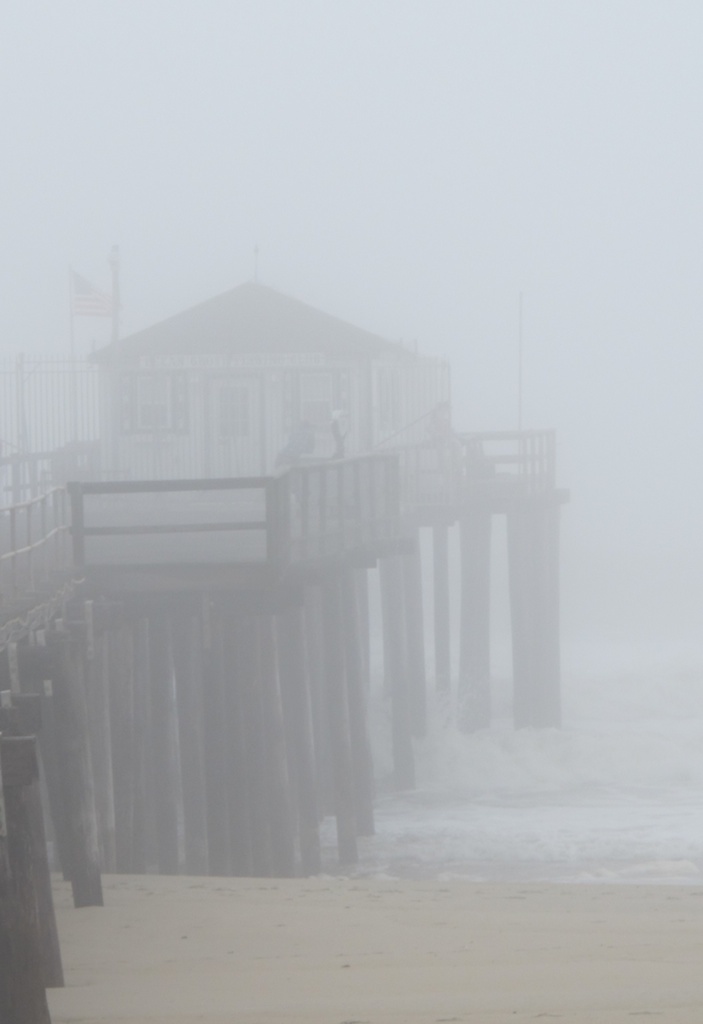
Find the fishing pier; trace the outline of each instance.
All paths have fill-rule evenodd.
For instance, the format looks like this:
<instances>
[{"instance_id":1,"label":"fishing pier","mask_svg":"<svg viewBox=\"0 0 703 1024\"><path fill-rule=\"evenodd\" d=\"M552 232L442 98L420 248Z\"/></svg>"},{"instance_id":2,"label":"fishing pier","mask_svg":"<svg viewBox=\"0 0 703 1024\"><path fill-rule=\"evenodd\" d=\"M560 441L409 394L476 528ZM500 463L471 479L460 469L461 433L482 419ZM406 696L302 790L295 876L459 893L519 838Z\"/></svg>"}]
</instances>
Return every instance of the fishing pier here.
<instances>
[{"instance_id":1,"label":"fishing pier","mask_svg":"<svg viewBox=\"0 0 703 1024\"><path fill-rule=\"evenodd\" d=\"M391 351L376 364L367 339L362 361L341 360L355 339L348 336L333 356L263 362L174 361L158 342L147 367L128 362L138 343L103 361L101 433L95 440L3 456L0 524L0 748L5 812L0 817L0 947L18 978L7 998L37 998L17 1024L43 1023L42 989L62 981L50 896L46 834L79 907L102 903L101 872L277 876L311 875L324 869L320 822L335 818L338 863L352 867L358 859L357 839L374 833L374 793L379 784L402 790L415 786L415 745L425 732L428 685L435 686L466 732L491 726L490 608L492 524L498 515L507 519L515 726L558 726L560 719L559 638L559 511L567 495L556 486L553 431L467 434L433 428L435 409L447 400L447 377L436 367L431 388L417 360ZM321 447L334 408L341 405L350 423L343 458L314 453L275 467L275 455L296 420L311 423ZM379 676L391 743L392 779L375 778L369 726L369 696ZM287 309L257 287L243 296L249 325L252 301L264 303L269 333ZM202 445L216 449L219 473L186 475ZM459 572L450 565L450 531L459 531ZM382 666L372 664L372 635L382 635ZM459 604L459 636L450 636L451 607ZM432 621L427 622L425 586L431 587ZM241 313L241 293L226 308ZM397 429L401 408L411 429ZM131 461L148 476L124 471Z\"/></svg>"}]
</instances>

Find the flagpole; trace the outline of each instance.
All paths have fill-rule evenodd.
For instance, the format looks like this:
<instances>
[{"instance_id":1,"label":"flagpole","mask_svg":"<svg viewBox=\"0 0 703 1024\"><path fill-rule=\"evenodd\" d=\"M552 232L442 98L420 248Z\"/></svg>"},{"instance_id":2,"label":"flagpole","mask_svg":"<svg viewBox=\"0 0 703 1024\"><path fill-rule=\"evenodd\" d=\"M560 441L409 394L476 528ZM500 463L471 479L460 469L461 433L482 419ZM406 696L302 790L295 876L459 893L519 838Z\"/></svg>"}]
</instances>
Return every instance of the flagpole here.
<instances>
[{"instance_id":1,"label":"flagpole","mask_svg":"<svg viewBox=\"0 0 703 1024\"><path fill-rule=\"evenodd\" d=\"M109 259L109 263L112 273L112 332L111 341L115 344L119 339L119 321L120 299L119 268L120 270L119 257L119 247L113 244Z\"/></svg>"}]
</instances>

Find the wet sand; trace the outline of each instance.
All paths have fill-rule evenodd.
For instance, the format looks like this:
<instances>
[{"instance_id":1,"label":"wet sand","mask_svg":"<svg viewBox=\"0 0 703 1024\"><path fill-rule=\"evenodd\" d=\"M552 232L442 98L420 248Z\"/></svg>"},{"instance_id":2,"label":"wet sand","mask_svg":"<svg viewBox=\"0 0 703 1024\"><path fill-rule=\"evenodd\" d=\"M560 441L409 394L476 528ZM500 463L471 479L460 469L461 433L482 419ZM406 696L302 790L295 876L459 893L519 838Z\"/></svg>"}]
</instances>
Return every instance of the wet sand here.
<instances>
[{"instance_id":1,"label":"wet sand","mask_svg":"<svg viewBox=\"0 0 703 1024\"><path fill-rule=\"evenodd\" d=\"M325 878L292 881L108 876L104 879L106 907L73 910L67 886L57 882L56 897L67 987L49 992L53 1024L385 1024L429 1024L466 1021L482 1024L551 1020L574 1024L649 1021L694 1024L703 1022L703 887L445 883Z\"/></svg>"}]
</instances>

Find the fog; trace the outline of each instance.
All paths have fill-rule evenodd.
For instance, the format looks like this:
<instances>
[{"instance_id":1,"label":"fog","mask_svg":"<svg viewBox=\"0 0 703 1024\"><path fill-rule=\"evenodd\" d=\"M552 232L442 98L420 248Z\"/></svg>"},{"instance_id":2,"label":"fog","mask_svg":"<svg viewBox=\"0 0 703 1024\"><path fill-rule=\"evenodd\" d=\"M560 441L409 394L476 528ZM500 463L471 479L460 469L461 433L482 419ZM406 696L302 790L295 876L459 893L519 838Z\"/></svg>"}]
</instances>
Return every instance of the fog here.
<instances>
[{"instance_id":1,"label":"fog","mask_svg":"<svg viewBox=\"0 0 703 1024\"><path fill-rule=\"evenodd\" d=\"M523 301L524 427L554 426L559 432L560 481L572 491L564 519L565 628L623 629L623 635L698 623L703 499L696 458L701 439L701 177L701 6L693 0L414 2L186 2L168 0L38 3L6 3L0 45L3 158L0 341L2 352L68 352L68 265L108 289L108 249L117 242L122 251L123 334L145 326L254 276L263 282L346 319L452 361L456 425L470 429L515 428L518 419L518 303ZM107 340L107 321L78 323L81 352Z\"/></svg>"}]
</instances>

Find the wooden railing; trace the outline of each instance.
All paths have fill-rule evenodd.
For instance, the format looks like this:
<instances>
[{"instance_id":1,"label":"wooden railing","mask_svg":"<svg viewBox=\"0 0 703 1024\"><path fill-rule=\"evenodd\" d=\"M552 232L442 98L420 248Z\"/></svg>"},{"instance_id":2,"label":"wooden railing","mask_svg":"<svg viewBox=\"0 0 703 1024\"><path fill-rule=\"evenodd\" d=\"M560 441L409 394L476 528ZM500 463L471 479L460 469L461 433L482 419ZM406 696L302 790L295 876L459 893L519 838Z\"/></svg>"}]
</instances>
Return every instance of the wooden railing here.
<instances>
[{"instance_id":1,"label":"wooden railing","mask_svg":"<svg viewBox=\"0 0 703 1024\"><path fill-rule=\"evenodd\" d=\"M48 591L55 585L55 574L68 568L70 556L68 538L70 528L66 488L54 488L32 500L0 509L0 603L5 604L18 600L24 596Z\"/></svg>"},{"instance_id":2,"label":"wooden railing","mask_svg":"<svg viewBox=\"0 0 703 1024\"><path fill-rule=\"evenodd\" d=\"M296 466L275 477L151 481L75 482L69 484L74 565L117 564L150 564L170 562L264 562L280 564L339 555L368 543L390 539L400 532L400 486L397 457L390 453ZM181 495L177 502L167 500L174 494Z\"/></svg>"},{"instance_id":3,"label":"wooden railing","mask_svg":"<svg viewBox=\"0 0 703 1024\"><path fill-rule=\"evenodd\" d=\"M452 508L474 495L492 492L497 494L512 487L519 494L536 494L549 491L555 487L555 431L524 431L465 434L450 434L396 450L400 460L400 473L404 506L410 511L421 509Z\"/></svg>"},{"instance_id":4,"label":"wooden railing","mask_svg":"<svg viewBox=\"0 0 703 1024\"><path fill-rule=\"evenodd\" d=\"M504 479L508 478L521 485L530 493L550 490L555 487L556 435L554 430L493 432L457 435L462 448L463 475L467 482L489 475Z\"/></svg>"}]
</instances>

